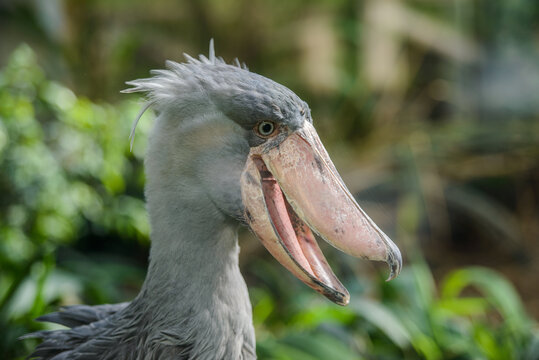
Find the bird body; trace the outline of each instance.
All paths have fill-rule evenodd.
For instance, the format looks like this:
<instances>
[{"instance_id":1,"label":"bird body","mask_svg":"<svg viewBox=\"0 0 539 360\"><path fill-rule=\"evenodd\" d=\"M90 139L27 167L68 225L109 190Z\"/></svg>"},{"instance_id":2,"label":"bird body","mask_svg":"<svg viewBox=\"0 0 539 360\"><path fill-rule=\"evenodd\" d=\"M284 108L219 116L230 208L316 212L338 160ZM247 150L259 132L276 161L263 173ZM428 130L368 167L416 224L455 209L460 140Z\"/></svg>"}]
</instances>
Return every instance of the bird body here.
<instances>
[{"instance_id":1,"label":"bird body","mask_svg":"<svg viewBox=\"0 0 539 360\"><path fill-rule=\"evenodd\" d=\"M344 186L315 133L307 104L285 87L238 66L229 65L215 56L211 45L209 58L202 56L197 60L189 57L186 64L167 62L168 70L156 70L151 78L129 82L133 87L125 92L143 92L158 115L151 133L145 162L146 180L145 192L151 227L151 246L148 272L140 293L132 302L113 305L67 307L56 313L43 316L40 320L61 323L71 329L38 332L25 337L40 337L44 340L30 357L41 359L256 359L254 331L247 288L238 266L237 227L241 224L248 225L276 259L305 283L337 303L344 305L348 302L348 294L327 265L309 229L313 229L337 247L353 255L366 253L365 257L389 262L393 276L400 272L401 260L397 248L360 209ZM334 221L342 235L328 234L317 214L332 203L309 203L301 191L294 192L295 183L310 186L327 186L327 196L343 202L343 209ZM314 156L305 169L307 175L297 177L297 170L309 156ZM359 231L363 233L361 241L349 237ZM324 221L331 224L332 218L323 214ZM349 219L360 217L356 225Z\"/></svg>"}]
</instances>

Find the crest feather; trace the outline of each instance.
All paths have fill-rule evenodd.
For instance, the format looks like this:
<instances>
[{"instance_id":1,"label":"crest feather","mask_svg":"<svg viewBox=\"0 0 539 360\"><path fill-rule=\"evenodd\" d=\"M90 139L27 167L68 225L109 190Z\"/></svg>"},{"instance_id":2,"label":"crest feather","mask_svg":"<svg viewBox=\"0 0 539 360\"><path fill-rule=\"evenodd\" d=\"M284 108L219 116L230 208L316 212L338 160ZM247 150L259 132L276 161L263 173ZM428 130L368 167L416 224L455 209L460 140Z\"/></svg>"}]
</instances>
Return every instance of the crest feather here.
<instances>
[{"instance_id":1,"label":"crest feather","mask_svg":"<svg viewBox=\"0 0 539 360\"><path fill-rule=\"evenodd\" d=\"M179 63L167 59L165 63L166 69L155 69L150 71L151 78L138 79L125 82L131 87L121 91L121 93L133 93L140 92L145 93L146 100L144 102L141 110L135 119L130 134L130 148L132 151L135 135L136 127L140 119L147 110L151 107L159 108L168 105L181 94L190 94L204 92L203 82L212 82L213 72L207 67L232 67L236 69L248 70L245 64L241 64L237 58L234 61L234 65L228 65L222 57L216 57L213 37L209 45L209 57L202 55L197 59L185 53L183 55L187 63Z\"/></svg>"}]
</instances>

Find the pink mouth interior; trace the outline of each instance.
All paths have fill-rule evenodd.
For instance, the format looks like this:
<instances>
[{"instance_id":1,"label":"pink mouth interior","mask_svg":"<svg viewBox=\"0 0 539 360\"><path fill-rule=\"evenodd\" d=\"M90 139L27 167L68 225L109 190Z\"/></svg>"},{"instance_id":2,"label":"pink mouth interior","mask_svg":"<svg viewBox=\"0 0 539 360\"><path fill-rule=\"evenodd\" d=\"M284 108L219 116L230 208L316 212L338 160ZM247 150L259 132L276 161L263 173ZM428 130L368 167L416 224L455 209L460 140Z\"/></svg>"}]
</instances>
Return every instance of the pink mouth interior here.
<instances>
[{"instance_id":1,"label":"pink mouth interior","mask_svg":"<svg viewBox=\"0 0 539 360\"><path fill-rule=\"evenodd\" d=\"M299 221L290 207L280 187L261 159L255 159L260 172L262 181L263 191L267 208L273 224L284 246L292 258L305 270L312 276L315 276L308 261L305 256L299 244L296 233L292 225L289 208L293 215Z\"/></svg>"},{"instance_id":2,"label":"pink mouth interior","mask_svg":"<svg viewBox=\"0 0 539 360\"><path fill-rule=\"evenodd\" d=\"M330 288L344 293L346 291L331 269L319 247L311 230L299 217L294 211L285 196L275 178L267 168L262 159L258 158L253 158L260 173L262 182L262 186L267 209L274 227L291 258L309 274L313 278L324 284Z\"/></svg>"}]
</instances>

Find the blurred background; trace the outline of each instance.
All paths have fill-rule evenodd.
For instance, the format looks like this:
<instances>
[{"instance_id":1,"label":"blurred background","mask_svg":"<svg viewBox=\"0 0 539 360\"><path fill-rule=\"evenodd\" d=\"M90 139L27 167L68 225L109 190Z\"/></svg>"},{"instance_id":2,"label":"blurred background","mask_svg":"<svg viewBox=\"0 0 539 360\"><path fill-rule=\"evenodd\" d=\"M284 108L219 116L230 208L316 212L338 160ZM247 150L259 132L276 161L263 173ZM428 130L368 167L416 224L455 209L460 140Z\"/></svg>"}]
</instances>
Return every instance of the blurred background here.
<instances>
[{"instance_id":1,"label":"blurred background","mask_svg":"<svg viewBox=\"0 0 539 360\"><path fill-rule=\"evenodd\" d=\"M256 0L11 0L0 0L0 356L5 359L23 359L37 343L31 340L17 341L17 337L34 330L57 327L32 320L63 305L112 303L132 300L143 282L150 243L143 194L144 181L143 158L153 115L149 111L140 122L132 153L129 149L129 130L141 106L137 95L120 95L126 81L147 76L150 69L162 68L166 59L183 61L182 53L207 54L210 37L215 39L217 53L230 63L236 56L252 70L287 86L310 104L317 129L343 178L362 206L400 247L406 261L400 278L386 284L387 268L349 257L321 244L334 270L351 292L352 302L345 309L331 303L295 279L245 230L240 232L242 270L250 289L260 359L539 359L539 2L522 0L414 0L313 0L268 1Z\"/></svg>"}]
</instances>

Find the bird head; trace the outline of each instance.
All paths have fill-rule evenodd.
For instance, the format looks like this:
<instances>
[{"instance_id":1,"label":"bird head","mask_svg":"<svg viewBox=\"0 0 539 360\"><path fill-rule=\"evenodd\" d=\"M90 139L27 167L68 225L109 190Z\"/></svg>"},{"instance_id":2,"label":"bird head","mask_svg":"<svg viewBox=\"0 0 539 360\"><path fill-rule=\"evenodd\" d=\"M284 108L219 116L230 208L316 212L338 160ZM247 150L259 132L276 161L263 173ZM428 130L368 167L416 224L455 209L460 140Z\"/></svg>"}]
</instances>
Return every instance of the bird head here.
<instances>
[{"instance_id":1,"label":"bird head","mask_svg":"<svg viewBox=\"0 0 539 360\"><path fill-rule=\"evenodd\" d=\"M208 198L219 212L248 226L265 247L282 265L303 282L337 304L346 305L349 301L349 293L334 274L319 247L314 233L341 251L356 257L387 262L390 269L389 280L398 275L402 265L401 254L397 247L359 206L338 173L315 130L308 105L289 89L269 79L249 71L245 66L227 64L220 58L216 58L210 45L210 56L197 59L186 56L187 63L167 62L167 70L152 70L153 77L127 82L133 87L123 92L145 92L148 106L153 107L159 115L161 138L160 156L167 159L166 171L181 167L180 176L188 177L202 195ZM182 156L168 156L177 148L181 148Z\"/></svg>"}]
</instances>

